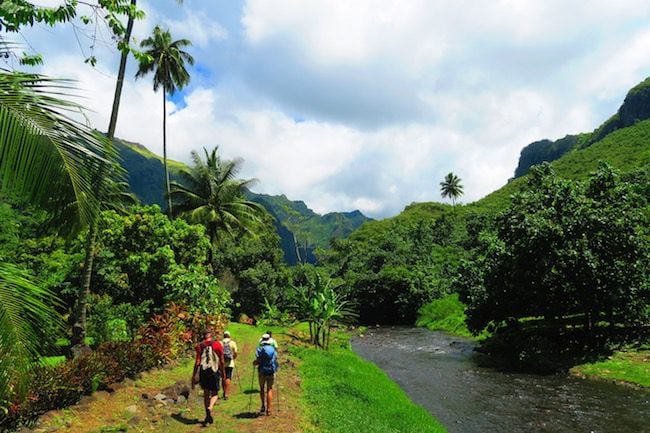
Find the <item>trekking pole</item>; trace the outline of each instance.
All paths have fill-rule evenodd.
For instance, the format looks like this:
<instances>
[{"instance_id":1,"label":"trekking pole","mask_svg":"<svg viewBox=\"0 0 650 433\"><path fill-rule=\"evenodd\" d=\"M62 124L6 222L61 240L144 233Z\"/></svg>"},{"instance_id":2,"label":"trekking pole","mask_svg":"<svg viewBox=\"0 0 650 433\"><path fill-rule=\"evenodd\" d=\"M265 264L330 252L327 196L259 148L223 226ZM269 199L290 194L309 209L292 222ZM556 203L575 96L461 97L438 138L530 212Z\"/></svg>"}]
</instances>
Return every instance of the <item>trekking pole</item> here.
<instances>
[{"instance_id":1,"label":"trekking pole","mask_svg":"<svg viewBox=\"0 0 650 433\"><path fill-rule=\"evenodd\" d=\"M251 383L249 393L249 408L248 412L251 413L252 398L253 392L253 384L255 372L255 368L253 365L252 372Z\"/></svg>"},{"instance_id":2,"label":"trekking pole","mask_svg":"<svg viewBox=\"0 0 650 433\"><path fill-rule=\"evenodd\" d=\"M277 412L279 415L280 411L280 392L279 373L279 368L276 372L276 377L275 379L277 391Z\"/></svg>"}]
</instances>

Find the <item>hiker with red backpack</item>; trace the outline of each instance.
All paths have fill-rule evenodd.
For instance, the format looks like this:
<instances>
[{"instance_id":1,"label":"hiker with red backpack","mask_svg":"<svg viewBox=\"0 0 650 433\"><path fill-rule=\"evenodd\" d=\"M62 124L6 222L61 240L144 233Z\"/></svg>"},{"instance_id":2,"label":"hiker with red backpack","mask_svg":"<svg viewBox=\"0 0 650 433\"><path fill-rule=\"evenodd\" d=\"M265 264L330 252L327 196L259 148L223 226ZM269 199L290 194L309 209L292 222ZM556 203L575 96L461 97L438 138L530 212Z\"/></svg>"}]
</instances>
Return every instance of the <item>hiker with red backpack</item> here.
<instances>
[{"instance_id":1,"label":"hiker with red backpack","mask_svg":"<svg viewBox=\"0 0 650 433\"><path fill-rule=\"evenodd\" d=\"M203 422L204 426L213 423L212 409L218 398L218 394L220 386L220 381L225 378L224 366L225 364L222 344L217 340L212 338L212 330L208 328L204 332L204 340L196 346L196 357L191 382L192 390L198 382L204 391L204 402L206 417Z\"/></svg>"},{"instance_id":2,"label":"hiker with red backpack","mask_svg":"<svg viewBox=\"0 0 650 433\"><path fill-rule=\"evenodd\" d=\"M229 331L224 331L224 338L222 342L224 358L225 374L223 381L223 396L224 400L227 400L230 393L230 388L233 371L235 367L235 360L237 357L238 350L236 342L232 340Z\"/></svg>"},{"instance_id":3,"label":"hiker with red backpack","mask_svg":"<svg viewBox=\"0 0 650 433\"><path fill-rule=\"evenodd\" d=\"M274 380L278 367L276 350L270 340L271 336L268 334L264 334L261 340L261 344L256 350L256 358L252 364L258 366L258 373L260 389L261 408L259 413L267 415L271 415L272 411L273 389Z\"/></svg>"}]
</instances>

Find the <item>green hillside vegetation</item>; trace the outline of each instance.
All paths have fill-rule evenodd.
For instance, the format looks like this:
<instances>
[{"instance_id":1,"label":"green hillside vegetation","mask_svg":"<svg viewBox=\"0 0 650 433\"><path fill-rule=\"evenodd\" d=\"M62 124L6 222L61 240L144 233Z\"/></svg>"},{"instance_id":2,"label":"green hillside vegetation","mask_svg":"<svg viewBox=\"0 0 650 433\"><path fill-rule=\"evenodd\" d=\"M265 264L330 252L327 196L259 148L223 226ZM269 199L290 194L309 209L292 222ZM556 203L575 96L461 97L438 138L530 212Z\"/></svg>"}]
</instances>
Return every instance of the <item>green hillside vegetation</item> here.
<instances>
[{"instance_id":1,"label":"green hillside vegetation","mask_svg":"<svg viewBox=\"0 0 650 433\"><path fill-rule=\"evenodd\" d=\"M346 212L336 212L320 215L309 209L303 201L292 201L283 195L275 196L263 194L251 193L250 198L261 203L268 208L271 212L292 235L292 242L296 250L293 255L287 262L291 265L298 263L315 263L314 250L318 248L328 248L331 240L345 238L357 228L370 219L358 211Z\"/></svg>"},{"instance_id":2,"label":"green hillside vegetation","mask_svg":"<svg viewBox=\"0 0 650 433\"><path fill-rule=\"evenodd\" d=\"M650 163L650 119L648 120L640 121L629 127L620 129L612 133L600 141L585 148L575 148L556 161L552 162L552 166L560 176L576 180L583 179L596 170L600 161L606 162L623 173L646 168ZM526 184L525 177L520 177L512 180L500 189L495 191L478 201L467 206L484 212L497 212L504 208L509 202L509 197L514 193L522 190Z\"/></svg>"},{"instance_id":3,"label":"green hillside vegetation","mask_svg":"<svg viewBox=\"0 0 650 433\"><path fill-rule=\"evenodd\" d=\"M555 141L543 140L532 143L522 149L518 165L514 173L515 178L525 175L532 166L544 162L551 162L574 150L586 148L602 140L615 131L632 126L639 122L650 118L650 77L629 90L619 110L591 133L586 133L575 135L570 135Z\"/></svg>"},{"instance_id":4,"label":"green hillside vegetation","mask_svg":"<svg viewBox=\"0 0 650 433\"><path fill-rule=\"evenodd\" d=\"M316 248L327 248L331 239L344 238L366 221L371 220L358 211L348 212L334 212L322 216L309 209L303 201L290 201L285 195L275 196L248 192L249 198L262 204L276 220L275 225L284 255L284 261L289 265L300 263L315 263L316 259L313 252ZM114 140L132 192L136 195L142 204L156 204L164 209L166 205L164 197L164 174L162 158L137 143L117 139ZM181 172L189 168L186 164L168 159L172 181L182 183Z\"/></svg>"}]
</instances>

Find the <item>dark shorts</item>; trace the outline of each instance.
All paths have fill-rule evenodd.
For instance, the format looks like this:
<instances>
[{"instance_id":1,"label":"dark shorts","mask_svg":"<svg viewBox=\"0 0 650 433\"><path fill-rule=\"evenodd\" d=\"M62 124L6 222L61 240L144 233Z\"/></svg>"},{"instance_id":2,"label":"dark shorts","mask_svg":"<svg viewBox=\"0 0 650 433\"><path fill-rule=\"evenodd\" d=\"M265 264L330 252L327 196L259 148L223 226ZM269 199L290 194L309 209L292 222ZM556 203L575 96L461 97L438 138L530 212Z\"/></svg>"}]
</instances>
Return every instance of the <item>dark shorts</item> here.
<instances>
[{"instance_id":1,"label":"dark shorts","mask_svg":"<svg viewBox=\"0 0 650 433\"><path fill-rule=\"evenodd\" d=\"M259 373L259 376L258 376L260 388L262 389L265 387L268 389L272 389L272 388L274 384L274 375L266 375Z\"/></svg>"},{"instance_id":2,"label":"dark shorts","mask_svg":"<svg viewBox=\"0 0 650 433\"><path fill-rule=\"evenodd\" d=\"M205 390L216 391L220 391L220 378L218 374L209 373L201 371L199 377L199 381L201 388Z\"/></svg>"},{"instance_id":3,"label":"dark shorts","mask_svg":"<svg viewBox=\"0 0 650 433\"><path fill-rule=\"evenodd\" d=\"M226 367L225 369L225 373L226 379L232 379L233 369L235 368L231 367Z\"/></svg>"}]
</instances>

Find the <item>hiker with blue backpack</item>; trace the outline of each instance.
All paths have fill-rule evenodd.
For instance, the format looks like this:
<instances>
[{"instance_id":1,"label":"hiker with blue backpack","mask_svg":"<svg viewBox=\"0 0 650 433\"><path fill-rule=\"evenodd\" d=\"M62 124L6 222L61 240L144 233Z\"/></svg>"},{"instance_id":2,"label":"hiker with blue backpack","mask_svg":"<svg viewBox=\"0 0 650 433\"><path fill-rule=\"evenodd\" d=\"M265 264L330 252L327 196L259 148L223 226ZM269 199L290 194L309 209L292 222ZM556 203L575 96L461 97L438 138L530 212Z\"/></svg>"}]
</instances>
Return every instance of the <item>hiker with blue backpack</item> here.
<instances>
[{"instance_id":1,"label":"hiker with blue backpack","mask_svg":"<svg viewBox=\"0 0 650 433\"><path fill-rule=\"evenodd\" d=\"M230 388L233 371L235 367L235 360L237 357L238 350L236 342L232 340L229 331L224 331L224 338L222 342L225 365L225 375L223 381L223 396L224 400L227 400L230 393Z\"/></svg>"},{"instance_id":2,"label":"hiker with blue backpack","mask_svg":"<svg viewBox=\"0 0 650 433\"><path fill-rule=\"evenodd\" d=\"M261 345L257 347L256 354L256 358L252 364L258 366L258 373L260 389L261 408L259 413L267 415L271 415L272 411L273 391L273 386L276 372L278 368L277 359L277 353L275 348L271 342L271 336L268 334L263 334L261 341Z\"/></svg>"},{"instance_id":3,"label":"hiker with blue backpack","mask_svg":"<svg viewBox=\"0 0 650 433\"><path fill-rule=\"evenodd\" d=\"M225 378L224 368L225 364L222 345L218 340L212 338L212 329L206 328L204 332L204 340L196 346L196 357L191 382L192 390L198 382L204 391L204 403L206 416L203 425L212 424L214 420L212 410L218 398L218 394L220 386L220 381Z\"/></svg>"}]
</instances>

